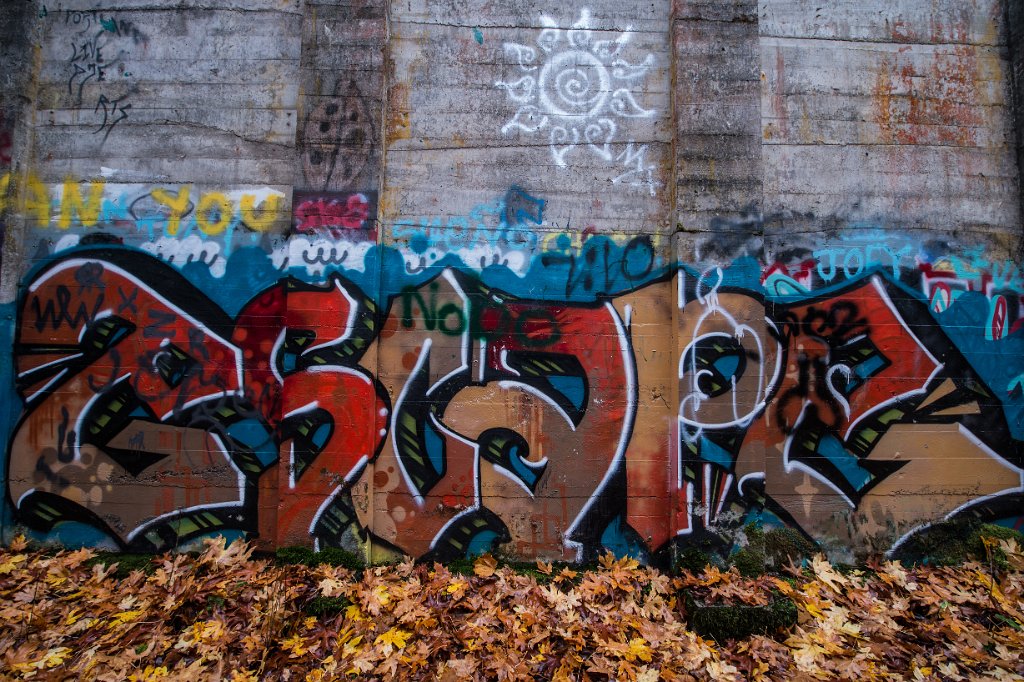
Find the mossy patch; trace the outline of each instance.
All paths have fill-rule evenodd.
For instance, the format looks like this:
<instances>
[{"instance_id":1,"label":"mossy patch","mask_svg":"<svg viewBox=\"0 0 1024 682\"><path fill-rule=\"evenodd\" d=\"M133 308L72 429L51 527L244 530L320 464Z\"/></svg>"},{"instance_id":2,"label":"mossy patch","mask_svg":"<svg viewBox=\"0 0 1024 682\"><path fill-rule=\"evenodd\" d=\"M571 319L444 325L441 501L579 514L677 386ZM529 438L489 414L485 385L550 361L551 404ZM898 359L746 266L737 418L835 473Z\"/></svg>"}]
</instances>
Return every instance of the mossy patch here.
<instances>
[{"instance_id":1,"label":"mossy patch","mask_svg":"<svg viewBox=\"0 0 1024 682\"><path fill-rule=\"evenodd\" d=\"M766 565L769 569L778 570L790 564L800 564L814 556L820 550L817 544L793 528L785 527L776 527L763 532L761 544L761 549L765 556Z\"/></svg>"},{"instance_id":2,"label":"mossy patch","mask_svg":"<svg viewBox=\"0 0 1024 682\"><path fill-rule=\"evenodd\" d=\"M119 579L125 579L133 572L138 570L148 575L154 574L156 567L153 554L102 552L87 560L84 564L90 567L97 565L108 567L115 564L114 576Z\"/></svg>"},{"instance_id":3,"label":"mossy patch","mask_svg":"<svg viewBox=\"0 0 1024 682\"><path fill-rule=\"evenodd\" d=\"M347 597L337 597L317 596L312 599L303 607L303 611L311 616L322 617L332 617L345 611L346 608L353 604Z\"/></svg>"},{"instance_id":4,"label":"mossy patch","mask_svg":"<svg viewBox=\"0 0 1024 682\"><path fill-rule=\"evenodd\" d=\"M728 564L736 567L744 577L754 577L769 572L777 572L789 565L801 565L818 551L817 545L794 529L786 527L774 527L766 530L755 524L750 524L744 528L747 544L736 551L728 557Z\"/></svg>"},{"instance_id":5,"label":"mossy patch","mask_svg":"<svg viewBox=\"0 0 1024 682\"><path fill-rule=\"evenodd\" d=\"M729 563L737 568L741 575L745 577L755 577L764 574L766 570L766 560L764 554L760 551L748 547L740 550L729 557Z\"/></svg>"},{"instance_id":6,"label":"mossy patch","mask_svg":"<svg viewBox=\"0 0 1024 682\"><path fill-rule=\"evenodd\" d=\"M684 570L694 574L698 574L705 570L712 561L712 556L707 552L696 547L687 547L678 554L673 564L673 573L678 574L684 571Z\"/></svg>"},{"instance_id":7,"label":"mossy patch","mask_svg":"<svg viewBox=\"0 0 1024 682\"><path fill-rule=\"evenodd\" d=\"M1003 569L1008 567L1007 558L993 541L1014 539L1024 547L1024 535L1008 527L980 522L974 519L962 518L938 523L921 530L906 540L891 553L891 557L909 564L923 564L943 566L958 565L966 561L991 562L996 568ZM991 549L986 549L985 539L989 539Z\"/></svg>"},{"instance_id":8,"label":"mossy patch","mask_svg":"<svg viewBox=\"0 0 1024 682\"><path fill-rule=\"evenodd\" d=\"M709 638L721 643L731 639L743 639L755 634L769 634L781 629L788 629L797 623L798 613L796 604L785 596L776 594L768 604L763 606L702 604L687 593L685 601L688 622L691 629L702 637Z\"/></svg>"},{"instance_id":9,"label":"mossy patch","mask_svg":"<svg viewBox=\"0 0 1024 682\"><path fill-rule=\"evenodd\" d=\"M329 547L316 551L308 547L290 546L276 549L275 556L279 564L292 565L303 565L313 567L324 564L345 568L355 571L360 570L366 566L361 557L350 551L338 548Z\"/></svg>"}]
</instances>

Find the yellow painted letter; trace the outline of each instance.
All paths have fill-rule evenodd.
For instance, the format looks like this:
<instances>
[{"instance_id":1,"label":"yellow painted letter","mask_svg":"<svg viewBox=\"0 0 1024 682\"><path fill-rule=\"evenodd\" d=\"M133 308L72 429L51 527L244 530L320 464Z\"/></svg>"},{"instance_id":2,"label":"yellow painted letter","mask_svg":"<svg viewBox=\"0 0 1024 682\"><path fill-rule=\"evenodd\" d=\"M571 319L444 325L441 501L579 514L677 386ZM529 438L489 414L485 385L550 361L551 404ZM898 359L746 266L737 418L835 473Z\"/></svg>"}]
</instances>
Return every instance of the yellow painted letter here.
<instances>
[{"instance_id":1,"label":"yellow painted letter","mask_svg":"<svg viewBox=\"0 0 1024 682\"><path fill-rule=\"evenodd\" d=\"M81 226L88 227L95 226L98 221L102 203L104 184L102 180L90 182L88 201L83 203L79 184L69 177L64 181L60 214L58 225L60 229L69 229L73 216L77 212Z\"/></svg>"},{"instance_id":2,"label":"yellow painted letter","mask_svg":"<svg viewBox=\"0 0 1024 682\"><path fill-rule=\"evenodd\" d=\"M202 232L210 236L220 234L228 227L233 217L233 209L230 201L225 194L217 192L210 192L203 195L199 203L196 216L197 224ZM210 220L211 211L216 211L216 220Z\"/></svg>"},{"instance_id":3,"label":"yellow painted letter","mask_svg":"<svg viewBox=\"0 0 1024 682\"><path fill-rule=\"evenodd\" d=\"M28 213L35 214L37 226L44 227L49 224L50 216L50 198L46 187L35 174L30 173L27 178L24 202L24 210Z\"/></svg>"},{"instance_id":4,"label":"yellow painted letter","mask_svg":"<svg viewBox=\"0 0 1024 682\"><path fill-rule=\"evenodd\" d=\"M275 194L269 194L261 204L258 212L255 206L256 196L251 194L243 194L240 203L242 222L254 231L263 232L270 230L278 216L279 196Z\"/></svg>"},{"instance_id":5,"label":"yellow painted letter","mask_svg":"<svg viewBox=\"0 0 1024 682\"><path fill-rule=\"evenodd\" d=\"M166 205L170 210L166 231L168 235L176 235L180 225L181 219L185 214L188 209L189 201L189 186L184 186L179 191L176 196L165 190L160 188L154 189L151 193L151 197L157 202Z\"/></svg>"}]
</instances>

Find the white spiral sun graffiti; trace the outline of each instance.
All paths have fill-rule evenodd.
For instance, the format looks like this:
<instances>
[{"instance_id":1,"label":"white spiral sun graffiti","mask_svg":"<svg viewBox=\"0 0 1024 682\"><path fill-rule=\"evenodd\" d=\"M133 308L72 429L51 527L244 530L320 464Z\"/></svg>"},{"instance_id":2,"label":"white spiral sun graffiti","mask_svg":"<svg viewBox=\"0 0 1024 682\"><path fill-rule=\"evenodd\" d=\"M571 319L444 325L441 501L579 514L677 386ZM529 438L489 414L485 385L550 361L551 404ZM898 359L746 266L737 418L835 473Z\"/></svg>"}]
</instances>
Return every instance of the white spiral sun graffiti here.
<instances>
[{"instance_id":1,"label":"white spiral sun graffiti","mask_svg":"<svg viewBox=\"0 0 1024 682\"><path fill-rule=\"evenodd\" d=\"M509 100L520 106L501 130L505 136L517 130L527 133L546 132L552 157L558 167L567 167L566 156L578 146L584 146L597 156L609 162L613 159L612 145L617 141L622 119L652 117L656 112L639 106L630 88L642 83L644 77L654 63L654 54L649 54L638 64L630 64L621 57L633 31L630 25L614 40L595 40L589 10L582 9L579 20L569 29L563 31L551 17L541 16L543 28L536 41L539 51L533 46L510 42L504 44L505 53L517 66L522 75L515 81L498 80L495 85L506 90Z\"/></svg>"}]
</instances>

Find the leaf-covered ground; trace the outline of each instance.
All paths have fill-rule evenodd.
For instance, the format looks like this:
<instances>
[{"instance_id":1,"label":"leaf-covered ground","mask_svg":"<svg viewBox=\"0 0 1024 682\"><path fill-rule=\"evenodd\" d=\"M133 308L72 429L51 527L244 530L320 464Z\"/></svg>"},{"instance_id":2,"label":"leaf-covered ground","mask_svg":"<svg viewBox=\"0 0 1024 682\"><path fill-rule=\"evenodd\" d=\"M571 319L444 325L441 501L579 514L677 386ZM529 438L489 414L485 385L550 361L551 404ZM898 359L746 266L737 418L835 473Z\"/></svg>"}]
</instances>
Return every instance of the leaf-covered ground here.
<instances>
[{"instance_id":1,"label":"leaf-covered ground","mask_svg":"<svg viewBox=\"0 0 1024 682\"><path fill-rule=\"evenodd\" d=\"M1024 679L1024 557L1013 542L1002 543L1009 566L970 563L950 568L906 568L897 563L880 563L863 571L841 572L819 557L791 576L749 579L712 569L699 576L674 576L606 556L597 570L578 573L541 564L530 576L499 566L489 556L478 560L471 575L453 574L446 566L407 563L367 569L360 575L338 567L283 566L254 558L245 543L210 542L202 556L172 555L156 558L154 572L135 571L118 580L114 566L97 563L88 549L50 554L28 551L18 539L0 554L0 672L4 679L244 679L573 680L892 679L995 680ZM781 591L797 603L800 620L789 631L717 643L687 629L683 590L714 603L763 604Z\"/></svg>"}]
</instances>

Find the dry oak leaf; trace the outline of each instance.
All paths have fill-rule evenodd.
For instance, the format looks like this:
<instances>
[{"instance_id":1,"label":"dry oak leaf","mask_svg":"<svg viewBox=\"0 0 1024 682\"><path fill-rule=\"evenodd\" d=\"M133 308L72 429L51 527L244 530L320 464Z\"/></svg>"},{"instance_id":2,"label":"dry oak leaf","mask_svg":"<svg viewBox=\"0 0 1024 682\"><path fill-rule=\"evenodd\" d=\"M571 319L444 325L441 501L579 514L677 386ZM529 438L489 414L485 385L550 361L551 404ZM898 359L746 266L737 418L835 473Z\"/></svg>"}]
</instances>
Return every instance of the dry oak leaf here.
<instances>
[{"instance_id":1,"label":"dry oak leaf","mask_svg":"<svg viewBox=\"0 0 1024 682\"><path fill-rule=\"evenodd\" d=\"M645 666L636 672L638 672L636 679L636 682L657 682L659 679L659 670L655 668L655 669L648 668Z\"/></svg>"},{"instance_id":2,"label":"dry oak leaf","mask_svg":"<svg viewBox=\"0 0 1024 682\"><path fill-rule=\"evenodd\" d=\"M492 576L497 569L497 560L489 554L482 554L474 563L474 572L477 576L486 578Z\"/></svg>"},{"instance_id":3,"label":"dry oak leaf","mask_svg":"<svg viewBox=\"0 0 1024 682\"><path fill-rule=\"evenodd\" d=\"M834 591L838 593L842 591L843 586L849 584L848 580L834 569L830 562L821 554L817 554L811 559L810 564L811 568L818 579Z\"/></svg>"},{"instance_id":4,"label":"dry oak leaf","mask_svg":"<svg viewBox=\"0 0 1024 682\"><path fill-rule=\"evenodd\" d=\"M624 656L627 661L634 661L638 659L647 662L651 662L654 654L643 637L630 639L627 651Z\"/></svg>"},{"instance_id":5,"label":"dry oak leaf","mask_svg":"<svg viewBox=\"0 0 1024 682\"><path fill-rule=\"evenodd\" d=\"M330 597L338 596L345 593L345 585L343 582L332 577L326 577L318 583L318 588L323 596Z\"/></svg>"},{"instance_id":6,"label":"dry oak leaf","mask_svg":"<svg viewBox=\"0 0 1024 682\"><path fill-rule=\"evenodd\" d=\"M464 596L469 585L465 580L458 579L446 585L445 592L453 597L457 600Z\"/></svg>"}]
</instances>

